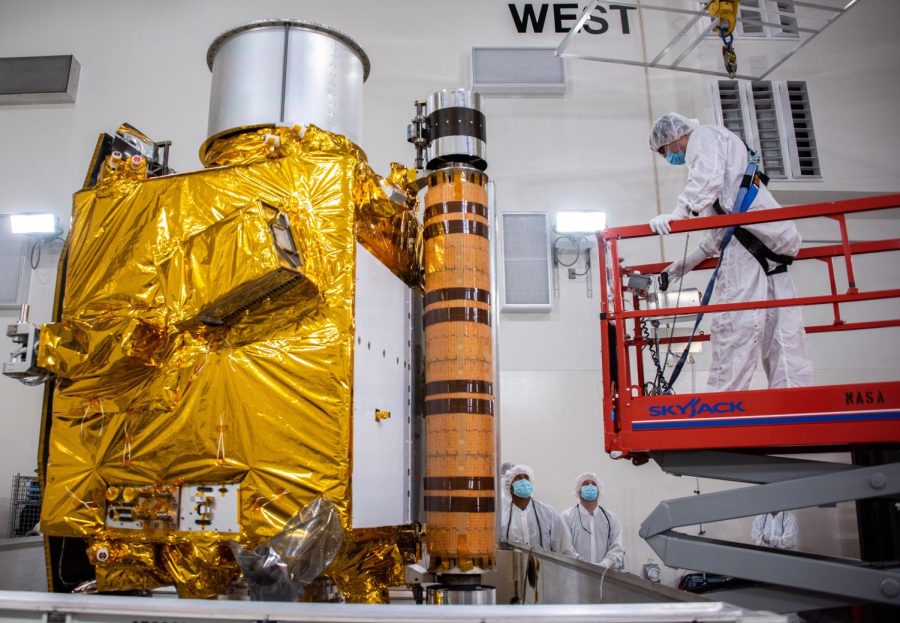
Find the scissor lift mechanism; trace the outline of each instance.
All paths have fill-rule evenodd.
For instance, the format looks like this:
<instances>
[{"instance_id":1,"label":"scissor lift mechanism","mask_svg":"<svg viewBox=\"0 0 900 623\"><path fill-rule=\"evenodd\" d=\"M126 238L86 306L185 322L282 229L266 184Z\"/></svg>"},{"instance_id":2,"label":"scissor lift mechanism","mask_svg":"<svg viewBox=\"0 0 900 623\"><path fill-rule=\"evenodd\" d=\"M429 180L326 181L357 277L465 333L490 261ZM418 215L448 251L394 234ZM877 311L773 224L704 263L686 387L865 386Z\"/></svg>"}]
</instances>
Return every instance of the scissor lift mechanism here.
<instances>
[{"instance_id":1,"label":"scissor lift mechanism","mask_svg":"<svg viewBox=\"0 0 900 623\"><path fill-rule=\"evenodd\" d=\"M604 396L603 400L605 447L613 458L629 458L638 465L652 458L668 473L753 483L759 486L662 502L643 523L640 533L667 565L774 583L731 598L742 606L778 610L799 610L864 601L900 606L900 570L896 562L878 565L720 541L674 532L675 528L778 511L875 498L900 498L900 462L868 467L767 456L767 454L900 447L900 381L730 392L656 395L645 395L644 352L651 344L642 336L641 319L672 317L673 309L641 309L646 296L622 283L629 274L658 275L667 263L620 267L619 241L655 235L646 224L608 229L598 235L601 284L601 330ZM679 316L785 306L830 305L834 313L832 323L805 327L808 334L899 327L900 318L848 322L841 317L841 306L851 302L900 298L900 289L863 290L856 284L853 255L900 251L900 238L851 243L845 216L849 214L900 207L900 194L672 222L673 234L755 223L823 217L837 221L841 243L801 249L795 262L815 260L825 264L831 293L781 300L680 307ZM839 292L834 262L844 264L848 288ZM662 345L687 343L687 335L659 338ZM715 260L707 260L694 270L715 268ZM700 333L694 341L707 341L710 336ZM628 298L633 309L624 309Z\"/></svg>"}]
</instances>

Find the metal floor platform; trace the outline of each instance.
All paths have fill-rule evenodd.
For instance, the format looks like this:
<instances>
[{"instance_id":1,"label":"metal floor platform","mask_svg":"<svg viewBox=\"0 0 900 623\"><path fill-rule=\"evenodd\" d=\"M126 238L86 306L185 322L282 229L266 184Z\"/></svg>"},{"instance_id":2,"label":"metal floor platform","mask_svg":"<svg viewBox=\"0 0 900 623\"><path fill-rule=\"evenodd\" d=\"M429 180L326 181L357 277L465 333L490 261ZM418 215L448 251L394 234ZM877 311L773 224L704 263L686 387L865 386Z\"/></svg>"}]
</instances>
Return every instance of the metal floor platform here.
<instances>
[{"instance_id":1,"label":"metal floor platform","mask_svg":"<svg viewBox=\"0 0 900 623\"><path fill-rule=\"evenodd\" d=\"M252 623L263 621L342 623L359 622L397 623L410 621L459 623L552 622L660 622L664 623L697 622L723 623L732 622L773 623L787 620L774 614L749 612L717 602L700 603L579 605L493 606L444 606L277 603L157 599L137 597L117 597L17 592L0 592L0 621L22 623L52 622L57 623L171 623L175 621L195 623L243 622Z\"/></svg>"}]
</instances>

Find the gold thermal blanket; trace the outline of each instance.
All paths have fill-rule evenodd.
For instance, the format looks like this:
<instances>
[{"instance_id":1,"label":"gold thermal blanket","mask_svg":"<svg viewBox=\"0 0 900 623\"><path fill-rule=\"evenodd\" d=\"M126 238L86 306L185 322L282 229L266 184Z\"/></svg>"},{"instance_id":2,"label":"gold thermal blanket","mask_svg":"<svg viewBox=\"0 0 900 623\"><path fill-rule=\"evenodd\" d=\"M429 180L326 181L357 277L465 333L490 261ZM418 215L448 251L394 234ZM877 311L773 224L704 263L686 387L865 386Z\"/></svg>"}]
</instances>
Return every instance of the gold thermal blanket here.
<instances>
[{"instance_id":1,"label":"gold thermal blanket","mask_svg":"<svg viewBox=\"0 0 900 623\"><path fill-rule=\"evenodd\" d=\"M182 596L207 597L226 592L238 572L226 545L228 538L252 546L276 534L297 509L321 493L337 507L345 530L344 547L328 572L351 600L378 601L386 585L397 581L402 556L397 547L397 529L354 536L350 522L350 500L355 242L359 241L411 287L421 287L421 229L415 217L415 193L407 192L406 204L389 200L385 181L372 172L362 151L344 137L309 126L305 131L269 128L218 141L205 152L206 170L151 179L129 161L114 169L107 163L98 185L76 193L66 259L61 319L42 329L38 363L58 376L45 428L50 426L41 527L47 535L85 538L101 590L146 588L174 582ZM240 483L239 535L181 531L149 523L140 531L106 527L109 487L179 485L186 483ZM200 311L231 288L279 268L279 259L267 241L261 209L275 209L287 216L301 262L299 280L220 327L201 323ZM410 191L411 173L396 165L388 181L397 189Z\"/></svg>"}]
</instances>

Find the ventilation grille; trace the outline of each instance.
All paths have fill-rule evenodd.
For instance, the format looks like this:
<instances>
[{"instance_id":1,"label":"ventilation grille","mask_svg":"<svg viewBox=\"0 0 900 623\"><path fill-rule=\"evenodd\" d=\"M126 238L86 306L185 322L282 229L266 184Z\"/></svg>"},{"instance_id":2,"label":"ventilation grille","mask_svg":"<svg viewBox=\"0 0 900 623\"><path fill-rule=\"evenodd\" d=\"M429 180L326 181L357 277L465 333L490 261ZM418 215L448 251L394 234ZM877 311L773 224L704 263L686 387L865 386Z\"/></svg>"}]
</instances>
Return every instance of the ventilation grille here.
<instances>
[{"instance_id":1,"label":"ventilation grille","mask_svg":"<svg viewBox=\"0 0 900 623\"><path fill-rule=\"evenodd\" d=\"M532 213L502 213L503 274L504 293L502 311L548 311L552 308L548 227L548 217L546 213L536 212Z\"/></svg>"},{"instance_id":2,"label":"ventilation grille","mask_svg":"<svg viewBox=\"0 0 900 623\"><path fill-rule=\"evenodd\" d=\"M801 81L778 82L758 81L722 81L711 82L717 118L721 124L742 138L747 145L760 152L764 171L773 179L797 179L822 178L814 130L809 96L806 83Z\"/></svg>"},{"instance_id":3,"label":"ventilation grille","mask_svg":"<svg viewBox=\"0 0 900 623\"><path fill-rule=\"evenodd\" d=\"M747 36L764 36L764 28L762 24L762 15L760 11L760 0L743 0L740 5L739 12L739 16L741 20L739 24L740 34Z\"/></svg>"},{"instance_id":4,"label":"ventilation grille","mask_svg":"<svg viewBox=\"0 0 900 623\"><path fill-rule=\"evenodd\" d=\"M743 140L747 142L744 125L739 85L738 81L719 81L719 92L722 114L723 125L737 135Z\"/></svg>"},{"instance_id":5,"label":"ventilation grille","mask_svg":"<svg viewBox=\"0 0 900 623\"><path fill-rule=\"evenodd\" d=\"M741 36L773 38L798 37L797 22L794 0L742 0L740 4L737 34Z\"/></svg>"},{"instance_id":6,"label":"ventilation grille","mask_svg":"<svg viewBox=\"0 0 900 623\"><path fill-rule=\"evenodd\" d=\"M757 130L758 146L761 152L763 169L770 178L777 179L784 179L786 175L781 135L778 123L775 98L772 83L765 81L751 82L752 95L754 104Z\"/></svg>"},{"instance_id":7,"label":"ventilation grille","mask_svg":"<svg viewBox=\"0 0 900 623\"><path fill-rule=\"evenodd\" d=\"M565 90L565 72L563 59L555 55L555 48L525 47L477 47L472 49L472 90L485 94L513 95L530 94L563 94Z\"/></svg>"},{"instance_id":8,"label":"ventilation grille","mask_svg":"<svg viewBox=\"0 0 900 623\"><path fill-rule=\"evenodd\" d=\"M70 55L59 56L21 57L0 58L0 105L27 105L75 102L80 66L74 57Z\"/></svg>"},{"instance_id":9,"label":"ventilation grille","mask_svg":"<svg viewBox=\"0 0 900 623\"><path fill-rule=\"evenodd\" d=\"M805 82L790 81L786 83L788 93L796 143L798 172L798 177L819 177L821 173L807 87Z\"/></svg>"},{"instance_id":10,"label":"ventilation grille","mask_svg":"<svg viewBox=\"0 0 900 623\"><path fill-rule=\"evenodd\" d=\"M774 3L778 13L776 21L781 24L781 28L778 34L786 36L798 37L799 33L796 29L798 25L797 20L794 16L796 13L793 0L780 0Z\"/></svg>"}]
</instances>

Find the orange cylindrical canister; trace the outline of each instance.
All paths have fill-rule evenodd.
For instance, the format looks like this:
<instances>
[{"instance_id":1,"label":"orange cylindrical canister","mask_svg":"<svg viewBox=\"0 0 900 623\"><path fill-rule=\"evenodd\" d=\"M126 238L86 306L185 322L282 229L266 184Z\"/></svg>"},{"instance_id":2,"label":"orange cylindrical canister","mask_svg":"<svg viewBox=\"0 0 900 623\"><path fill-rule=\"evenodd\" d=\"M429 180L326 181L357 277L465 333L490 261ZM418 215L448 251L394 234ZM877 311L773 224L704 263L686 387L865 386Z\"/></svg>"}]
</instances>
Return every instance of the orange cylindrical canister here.
<instances>
[{"instance_id":1,"label":"orange cylindrical canister","mask_svg":"<svg viewBox=\"0 0 900 623\"><path fill-rule=\"evenodd\" d=\"M431 571L493 569L495 554L495 511L492 323L491 318L489 218L485 173L466 167L441 169L429 175L425 203L425 292L424 323L425 355L425 418L426 448L424 498Z\"/></svg>"}]
</instances>

